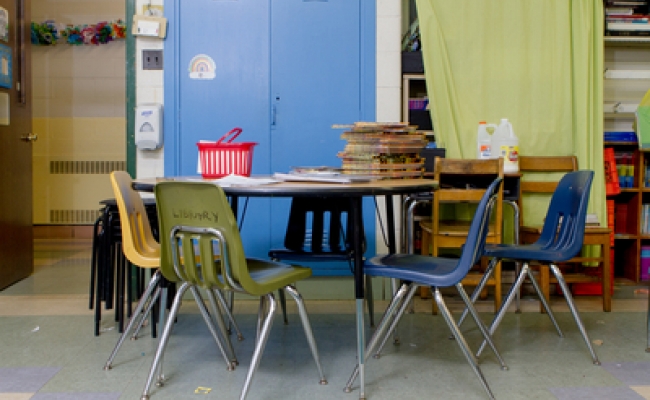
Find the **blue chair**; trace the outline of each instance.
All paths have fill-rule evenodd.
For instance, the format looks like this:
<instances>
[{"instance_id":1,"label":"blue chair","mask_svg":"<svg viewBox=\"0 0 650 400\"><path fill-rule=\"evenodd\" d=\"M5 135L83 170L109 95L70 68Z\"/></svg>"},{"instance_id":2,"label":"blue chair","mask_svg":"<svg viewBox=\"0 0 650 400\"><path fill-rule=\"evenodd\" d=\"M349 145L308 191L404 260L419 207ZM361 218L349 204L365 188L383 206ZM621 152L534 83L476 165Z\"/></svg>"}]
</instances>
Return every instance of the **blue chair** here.
<instances>
[{"instance_id":1,"label":"blue chair","mask_svg":"<svg viewBox=\"0 0 650 400\"><path fill-rule=\"evenodd\" d=\"M568 286L557 264L571 259L577 255L582 248L590 189L594 175L593 171L583 170L564 174L552 196L540 237L535 243L526 245L502 244L486 245L484 256L492 257L485 276L490 274L494 265L500 260L506 259L519 262L523 265L491 325L489 332L493 334L501 321L524 281L528 276L542 303L560 337L564 336L541 289L530 268L531 262L548 265L557 279L573 316L592 356L594 365L601 365L582 322ZM471 297L475 300L481 288L480 284ZM486 343L484 342L477 353L479 357ZM465 312L459 322L459 326L466 315Z\"/></svg>"},{"instance_id":2,"label":"blue chair","mask_svg":"<svg viewBox=\"0 0 650 400\"><path fill-rule=\"evenodd\" d=\"M467 240L459 258L447 258L408 254L397 254L374 257L366 262L364 271L367 275L398 279L404 282L394 296L366 348L365 359L379 346L379 352L399 321L417 288L421 286L430 286L435 300L441 312L468 361L490 398L494 398L473 354L445 304L439 288L455 286L477 324L484 338L492 348L504 370L508 368L498 352L488 333L487 328L478 315L463 287L461 282L471 268L480 261L486 241L492 207L498 195L502 178L497 178L488 188L479 203L468 232ZM349 393L359 371L356 367L345 389Z\"/></svg>"}]
</instances>

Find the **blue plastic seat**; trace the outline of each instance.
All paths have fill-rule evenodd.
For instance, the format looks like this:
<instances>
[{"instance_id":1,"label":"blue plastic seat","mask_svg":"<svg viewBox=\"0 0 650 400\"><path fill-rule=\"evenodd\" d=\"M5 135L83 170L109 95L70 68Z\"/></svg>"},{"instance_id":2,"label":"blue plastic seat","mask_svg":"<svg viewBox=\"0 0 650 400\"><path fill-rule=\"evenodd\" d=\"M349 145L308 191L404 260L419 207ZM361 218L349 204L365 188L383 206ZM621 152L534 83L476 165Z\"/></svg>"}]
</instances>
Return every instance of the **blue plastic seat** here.
<instances>
[{"instance_id":1,"label":"blue plastic seat","mask_svg":"<svg viewBox=\"0 0 650 400\"><path fill-rule=\"evenodd\" d=\"M561 337L563 336L543 293L530 268L531 261L549 265L561 288L571 312L586 343L591 354L594 364L600 364L580 317L567 284L557 264L572 259L580 252L583 244L587 208L594 171L582 170L564 174L552 196L539 240L532 244L522 245L507 244L485 245L485 256L492 258L485 276L491 274L491 268L500 260L506 259L521 262L522 267L490 327L490 334L494 333L527 276L536 290L542 304ZM473 301L481 288L480 284L472 296ZM480 355L484 347L484 342L476 355ZM459 326L466 314L465 312L459 322Z\"/></svg>"},{"instance_id":2,"label":"blue plastic seat","mask_svg":"<svg viewBox=\"0 0 650 400\"><path fill-rule=\"evenodd\" d=\"M421 286L430 286L435 300L440 310L464 354L490 398L494 397L479 367L476 359L455 322L444 301L439 288L455 286L477 324L484 338L488 342L495 353L503 370L507 367L490 338L487 328L478 315L464 289L461 282L472 266L476 264L482 257L488 231L491 211L498 194L502 178L497 178L488 188L479 203L469 229L467 239L459 258L447 258L408 254L397 254L373 257L365 263L364 271L367 275L398 279L404 282L395 294L367 346L365 353L365 359L378 348L379 352L396 326L417 288ZM358 372L356 367L346 387L346 391L350 391Z\"/></svg>"}]
</instances>

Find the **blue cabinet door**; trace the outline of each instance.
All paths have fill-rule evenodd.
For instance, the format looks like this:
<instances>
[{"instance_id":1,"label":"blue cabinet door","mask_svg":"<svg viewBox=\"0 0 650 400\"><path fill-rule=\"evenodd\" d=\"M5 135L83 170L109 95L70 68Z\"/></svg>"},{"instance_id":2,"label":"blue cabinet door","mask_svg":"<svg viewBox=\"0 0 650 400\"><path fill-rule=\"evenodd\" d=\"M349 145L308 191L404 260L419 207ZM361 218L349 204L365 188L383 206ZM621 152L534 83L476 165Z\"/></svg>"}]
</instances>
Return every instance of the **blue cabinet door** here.
<instances>
[{"instance_id":1,"label":"blue cabinet door","mask_svg":"<svg viewBox=\"0 0 650 400\"><path fill-rule=\"evenodd\" d=\"M195 175L199 140L215 140L237 125L244 130L236 141L254 141L253 174L287 172L291 166L318 165L341 165L337 155L345 144L340 138L341 130L332 130L331 125L374 119L375 99L375 0L236 0L176 0L165 8L169 23L165 49L165 175ZM287 221L289 200L250 198L241 232L245 250L250 256L265 257L269 248L281 246ZM192 73L204 66L208 68L214 64L214 75ZM366 209L368 222L374 219L374 206L371 202ZM374 237L370 230L367 237Z\"/></svg>"},{"instance_id":2,"label":"blue cabinet door","mask_svg":"<svg viewBox=\"0 0 650 400\"><path fill-rule=\"evenodd\" d=\"M270 5L269 0L249 0L227 1L203 0L182 1L175 0L173 6L166 5L166 13L169 23L164 55L165 99L165 175L196 175L198 151L196 143L201 140L216 140L235 126L244 130L235 141L250 141L259 143L254 149L253 173L270 173L270 118L269 107L270 64L269 21ZM245 251L261 255L270 246L270 199L251 199L252 206L247 208L244 239ZM212 62L214 66L214 76L207 73L200 77L192 73L200 69L210 69Z\"/></svg>"},{"instance_id":3,"label":"blue cabinet door","mask_svg":"<svg viewBox=\"0 0 650 400\"><path fill-rule=\"evenodd\" d=\"M271 10L271 94L272 114L271 137L271 171L287 172L294 166L341 166L341 161L336 154L344 149L345 142L339 138L343 130L331 128L335 124L350 124L356 121L374 119L374 108L370 110L364 108L375 101L368 101L368 97L374 98L374 86L367 92L362 91L362 84L364 47L370 35L362 30L362 16L365 11L362 0L336 0L320 1L285 0L273 2ZM287 202L272 202L271 222L273 246L281 246L289 206ZM348 264L313 266L315 274L329 274L338 275L349 271Z\"/></svg>"}]
</instances>

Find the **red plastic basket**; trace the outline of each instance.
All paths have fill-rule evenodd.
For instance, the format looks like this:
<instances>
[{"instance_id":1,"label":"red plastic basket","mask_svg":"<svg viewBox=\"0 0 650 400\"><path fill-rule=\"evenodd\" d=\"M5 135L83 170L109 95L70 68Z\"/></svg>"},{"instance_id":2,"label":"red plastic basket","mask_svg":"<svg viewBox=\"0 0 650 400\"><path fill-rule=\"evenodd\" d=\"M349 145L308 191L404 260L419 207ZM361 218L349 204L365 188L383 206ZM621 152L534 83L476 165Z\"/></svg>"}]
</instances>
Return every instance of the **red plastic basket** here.
<instances>
[{"instance_id":1,"label":"red plastic basket","mask_svg":"<svg viewBox=\"0 0 650 400\"><path fill-rule=\"evenodd\" d=\"M218 178L233 174L243 176L250 176L251 172L253 152L253 147L258 143L252 142L230 143L242 132L242 128L234 128L223 136L216 142L201 142L197 143L202 176L205 178ZM230 139L226 142L223 141L231 135Z\"/></svg>"}]
</instances>

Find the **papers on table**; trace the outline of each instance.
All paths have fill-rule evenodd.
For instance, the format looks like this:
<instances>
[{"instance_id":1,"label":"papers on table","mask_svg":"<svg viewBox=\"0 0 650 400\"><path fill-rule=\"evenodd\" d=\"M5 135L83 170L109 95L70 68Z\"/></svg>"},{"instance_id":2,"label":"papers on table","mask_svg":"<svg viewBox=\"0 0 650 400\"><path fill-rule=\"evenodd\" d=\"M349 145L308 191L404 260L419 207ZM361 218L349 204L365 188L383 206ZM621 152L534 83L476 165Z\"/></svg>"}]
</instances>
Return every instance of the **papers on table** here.
<instances>
[{"instance_id":1,"label":"papers on table","mask_svg":"<svg viewBox=\"0 0 650 400\"><path fill-rule=\"evenodd\" d=\"M208 182L216 184L222 187L245 186L255 186L272 184L280 182L279 180L268 177L247 177L235 175L229 175L222 178L216 179L190 178L184 178L183 180L189 181L204 182Z\"/></svg>"},{"instance_id":2,"label":"papers on table","mask_svg":"<svg viewBox=\"0 0 650 400\"><path fill-rule=\"evenodd\" d=\"M316 173L312 174L304 173L275 173L272 177L280 181L316 182L331 183L343 183L366 182L378 179L379 178L367 175L354 175L330 173L326 174Z\"/></svg>"}]
</instances>

